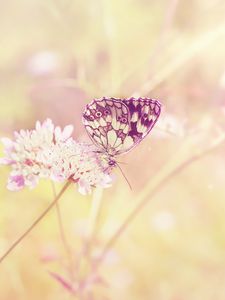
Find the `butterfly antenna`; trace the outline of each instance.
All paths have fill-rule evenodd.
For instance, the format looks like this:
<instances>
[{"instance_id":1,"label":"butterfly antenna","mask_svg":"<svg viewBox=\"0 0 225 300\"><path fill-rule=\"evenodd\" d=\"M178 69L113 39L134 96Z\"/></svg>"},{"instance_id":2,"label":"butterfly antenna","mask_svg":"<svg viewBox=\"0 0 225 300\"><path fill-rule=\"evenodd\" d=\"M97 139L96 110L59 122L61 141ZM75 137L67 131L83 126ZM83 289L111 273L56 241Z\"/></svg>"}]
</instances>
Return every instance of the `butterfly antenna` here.
<instances>
[{"instance_id":1,"label":"butterfly antenna","mask_svg":"<svg viewBox=\"0 0 225 300\"><path fill-rule=\"evenodd\" d=\"M132 187L125 174L120 166L118 162L116 162L116 164L118 167L123 176L128 184L128 185L132 191Z\"/></svg>"}]
</instances>

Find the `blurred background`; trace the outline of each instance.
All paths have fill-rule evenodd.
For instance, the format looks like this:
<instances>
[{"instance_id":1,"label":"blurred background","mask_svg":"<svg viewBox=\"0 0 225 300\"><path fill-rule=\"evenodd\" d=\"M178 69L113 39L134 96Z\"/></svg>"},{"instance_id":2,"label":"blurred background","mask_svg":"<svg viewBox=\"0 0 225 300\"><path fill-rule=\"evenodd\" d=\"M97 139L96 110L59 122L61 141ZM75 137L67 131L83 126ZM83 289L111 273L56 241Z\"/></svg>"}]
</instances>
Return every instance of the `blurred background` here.
<instances>
[{"instance_id":1,"label":"blurred background","mask_svg":"<svg viewBox=\"0 0 225 300\"><path fill-rule=\"evenodd\" d=\"M91 222L94 201L101 201L91 255L96 255L134 207L141 201L149 202L130 224L110 250L100 270L106 284L100 288L94 285L82 298L71 294L63 283L50 273L65 275L66 252L61 242L56 213L54 209L0 266L0 300L37 300L41 299L130 300L225 300L225 180L223 132L225 125L225 2L221 0L87 0L27 0L13 1L1 1L0 24L1 49L0 54L0 136L13 137L13 130L33 128L36 121L51 118L56 125L74 124L74 138L88 141L81 119L84 106L94 98L104 96L115 97L146 96L159 99L163 105L162 115L152 133L136 148L119 159L124 162L123 169L132 186L132 192L119 171L115 170L115 181L112 187L88 196L81 196L75 187L70 187L60 202L63 223L70 250L75 261L85 259L80 253ZM43 210L53 198L51 183L47 181L41 182L36 189L17 192L6 191L6 183L9 171L7 167L0 167L0 250L2 254ZM157 184L161 187L152 196L152 191ZM85 279L87 270L83 267L82 275ZM165 176L171 179L165 181Z\"/></svg>"}]
</instances>

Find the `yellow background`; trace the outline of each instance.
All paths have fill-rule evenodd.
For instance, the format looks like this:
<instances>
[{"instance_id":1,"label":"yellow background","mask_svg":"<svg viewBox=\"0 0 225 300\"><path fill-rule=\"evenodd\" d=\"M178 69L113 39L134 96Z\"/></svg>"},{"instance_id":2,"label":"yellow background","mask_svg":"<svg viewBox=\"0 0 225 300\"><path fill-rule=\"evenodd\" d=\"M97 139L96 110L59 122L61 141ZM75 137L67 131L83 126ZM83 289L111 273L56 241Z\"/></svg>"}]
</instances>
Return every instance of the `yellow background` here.
<instances>
[{"instance_id":1,"label":"yellow background","mask_svg":"<svg viewBox=\"0 0 225 300\"><path fill-rule=\"evenodd\" d=\"M36 120L44 121L48 116L57 125L74 124L74 138L81 140L88 140L80 118L84 107L92 98L105 96L114 97L146 96L159 99L164 104L159 122L150 135L137 148L117 159L127 164L121 165L132 186L131 192L119 170L115 170L116 178L111 188L86 196L79 195L76 186L70 188L60 200L63 224L74 260L78 258L85 234L93 225L93 211L97 201L101 201L101 208L97 220L97 236L92 246L93 253L98 253L136 205L142 201L147 203L115 243L107 260L101 265L101 273L109 286L101 291L97 291L94 299L133 300L225 300L225 150L224 136L225 100L225 2L221 0L151 0L41 0L22 0L18 1L1 1L0 26L0 136L13 137L13 130L33 128ZM50 270L65 276L66 253L61 242L56 214L54 208L21 244L0 264L0 300L80 299L91 300L92 298L77 298L73 296L48 274ZM51 181L41 181L36 189L13 192L7 191L6 186L9 169L1 166L0 176L0 251L3 255L6 250L48 205L53 199ZM58 256L62 258L46 262L47 258L53 259ZM151 194L157 185L158 191ZM83 266L84 278L86 270ZM58 184L57 191L62 187Z\"/></svg>"}]
</instances>

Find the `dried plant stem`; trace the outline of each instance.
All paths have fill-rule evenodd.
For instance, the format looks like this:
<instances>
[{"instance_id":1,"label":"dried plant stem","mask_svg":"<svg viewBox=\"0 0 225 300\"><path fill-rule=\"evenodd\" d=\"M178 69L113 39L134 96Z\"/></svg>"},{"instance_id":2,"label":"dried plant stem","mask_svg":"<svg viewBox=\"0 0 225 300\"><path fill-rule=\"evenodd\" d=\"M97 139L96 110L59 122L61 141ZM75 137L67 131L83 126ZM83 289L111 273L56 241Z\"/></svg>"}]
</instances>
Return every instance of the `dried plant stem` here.
<instances>
[{"instance_id":1,"label":"dried plant stem","mask_svg":"<svg viewBox=\"0 0 225 300\"><path fill-rule=\"evenodd\" d=\"M61 240L67 256L68 265L67 267L71 282L73 282L74 278L74 265L73 258L69 244L67 240L64 228L63 223L60 206L57 200L55 207L56 206L57 219L59 227L60 234ZM52 188L54 196L55 199L57 195L54 182L50 182L52 183Z\"/></svg>"},{"instance_id":2,"label":"dried plant stem","mask_svg":"<svg viewBox=\"0 0 225 300\"><path fill-rule=\"evenodd\" d=\"M31 225L16 241L12 244L9 248L0 258L0 263L2 263L5 258L17 247L20 243L39 223L52 208L54 207L58 200L59 200L66 190L71 183L71 182L68 181L61 190L54 200L41 214Z\"/></svg>"},{"instance_id":3,"label":"dried plant stem","mask_svg":"<svg viewBox=\"0 0 225 300\"><path fill-rule=\"evenodd\" d=\"M192 59L195 55L199 53L206 47L216 41L219 37L224 35L225 29L225 23L223 23L217 27L216 28L205 33L198 37L195 42L186 49L182 49L182 51L178 48L179 54L179 55L172 60L170 61L172 62L167 63L163 69L159 70L155 76L151 78L147 81L139 88L138 92L143 95L147 95L157 86L167 78L174 72L182 66L184 65Z\"/></svg>"},{"instance_id":4,"label":"dried plant stem","mask_svg":"<svg viewBox=\"0 0 225 300\"><path fill-rule=\"evenodd\" d=\"M200 153L194 155L186 160L182 162L177 166L176 166L165 175L160 181L156 182L154 186L151 189L151 191L141 197L137 205L131 212L127 217L123 223L119 228L113 235L106 244L97 262L96 267L98 267L104 259L108 252L127 228L128 226L140 212L149 202L156 193L169 181L176 176L187 167L189 166L198 160L204 157L212 152L218 148L225 140L225 135L221 135L212 145Z\"/></svg>"}]
</instances>

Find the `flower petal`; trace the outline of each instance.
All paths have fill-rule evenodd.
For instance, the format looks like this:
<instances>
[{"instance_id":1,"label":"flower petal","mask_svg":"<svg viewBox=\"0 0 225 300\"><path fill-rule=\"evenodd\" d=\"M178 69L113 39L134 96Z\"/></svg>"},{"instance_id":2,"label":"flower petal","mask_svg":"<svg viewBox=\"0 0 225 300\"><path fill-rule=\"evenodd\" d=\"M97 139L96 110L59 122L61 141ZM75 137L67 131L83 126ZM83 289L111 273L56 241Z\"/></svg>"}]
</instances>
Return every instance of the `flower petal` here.
<instances>
[{"instance_id":1,"label":"flower petal","mask_svg":"<svg viewBox=\"0 0 225 300\"><path fill-rule=\"evenodd\" d=\"M73 125L67 125L62 132L62 138L64 141L68 139L70 136L71 138L71 135L74 129Z\"/></svg>"},{"instance_id":2,"label":"flower petal","mask_svg":"<svg viewBox=\"0 0 225 300\"><path fill-rule=\"evenodd\" d=\"M24 177L21 175L15 175L10 176L8 181L7 188L12 191L17 191L22 189L23 187L24 189L25 184Z\"/></svg>"},{"instance_id":3,"label":"flower petal","mask_svg":"<svg viewBox=\"0 0 225 300\"><path fill-rule=\"evenodd\" d=\"M91 194L91 187L89 183L87 181L80 179L78 182L78 191L83 195Z\"/></svg>"},{"instance_id":4,"label":"flower petal","mask_svg":"<svg viewBox=\"0 0 225 300\"><path fill-rule=\"evenodd\" d=\"M2 137L4 138L1 138L1 142L2 142L7 151L14 149L14 142L10 139L6 137Z\"/></svg>"}]
</instances>

